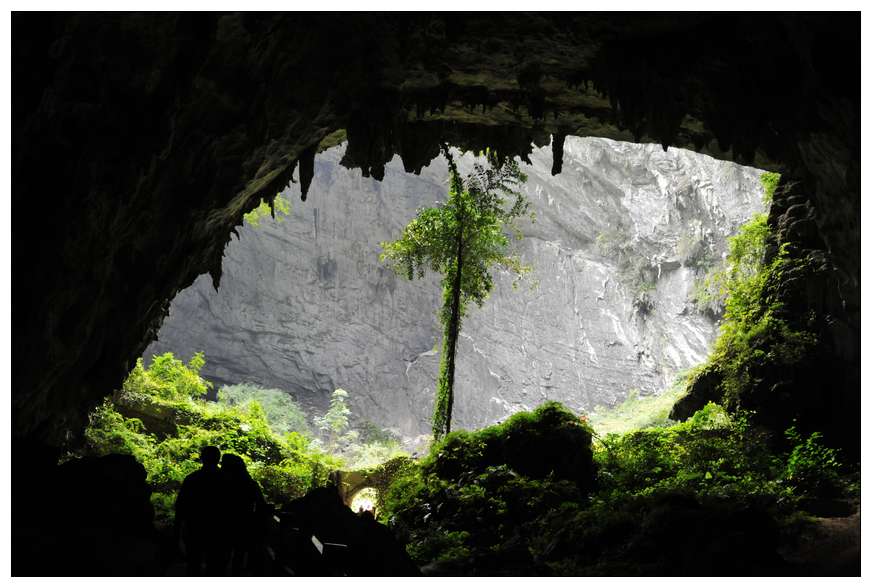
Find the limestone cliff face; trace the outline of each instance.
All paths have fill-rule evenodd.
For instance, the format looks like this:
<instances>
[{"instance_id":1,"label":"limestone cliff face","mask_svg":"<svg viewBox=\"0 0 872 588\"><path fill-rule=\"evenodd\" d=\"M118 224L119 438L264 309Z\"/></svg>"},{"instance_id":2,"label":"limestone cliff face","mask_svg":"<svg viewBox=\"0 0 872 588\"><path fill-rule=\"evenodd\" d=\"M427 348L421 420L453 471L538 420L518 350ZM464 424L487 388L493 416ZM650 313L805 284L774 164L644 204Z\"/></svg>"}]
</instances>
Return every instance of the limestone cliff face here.
<instances>
[{"instance_id":1,"label":"limestone cliff face","mask_svg":"<svg viewBox=\"0 0 872 588\"><path fill-rule=\"evenodd\" d=\"M482 308L473 307L464 324L460 342L454 428L480 427L551 398L579 411L621 401L632 388L651 394L662 390L679 371L703 361L716 334L715 320L697 313L688 299L696 277L725 251L725 239L762 207L759 171L682 150L593 139L566 138L562 174L551 177L551 149L534 149L525 189L537 220L523 223L525 238L516 245L533 272L513 290L511 275L498 275L494 292ZM342 387L350 391L355 414L408 435L428 432L438 361L440 331L436 318L441 296L438 275L408 283L378 262L379 242L395 238L419 208L445 198L447 166L439 157L418 177L405 173L398 159L388 165L382 183L340 166L343 146L318 156L308 202L294 201L292 214L281 222L266 220L257 229L245 225L225 251L222 283L217 293L206 275L176 297L158 338L144 356L169 350L185 357L198 350L206 351L205 376L220 384L251 381L288 390L307 408L322 411L333 388ZM474 159L468 154L461 159L461 170L470 168Z\"/></svg>"}]
</instances>

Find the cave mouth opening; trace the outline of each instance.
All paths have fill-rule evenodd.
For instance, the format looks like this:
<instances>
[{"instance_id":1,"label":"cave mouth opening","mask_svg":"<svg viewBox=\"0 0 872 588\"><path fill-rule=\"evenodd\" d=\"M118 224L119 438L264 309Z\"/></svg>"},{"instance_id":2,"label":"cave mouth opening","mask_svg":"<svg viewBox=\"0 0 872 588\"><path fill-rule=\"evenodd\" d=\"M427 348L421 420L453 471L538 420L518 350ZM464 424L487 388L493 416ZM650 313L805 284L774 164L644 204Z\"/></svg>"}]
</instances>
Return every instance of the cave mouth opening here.
<instances>
[{"instance_id":1,"label":"cave mouth opening","mask_svg":"<svg viewBox=\"0 0 872 588\"><path fill-rule=\"evenodd\" d=\"M171 524L175 492L183 477L197 468L196 454L204 443L241 456L269 501L278 504L327 482L332 472L363 470L428 452L434 391L439 364L441 286L437 274L407 282L379 261L380 243L395 239L419 210L445 200L448 164L441 156L418 175L407 174L398 158L388 164L379 182L343 165L345 144L339 143L316 156L308 200L299 201L299 184L292 184L277 197L273 213L265 203L250 213L224 253L220 288L205 274L175 298L160 333L117 395L93 412L86 437L93 453L130 452L147 468L158 525ZM515 244L521 259L533 269L517 289L509 272L496 271L491 296L465 318L458 345L457 384L453 429L477 430L556 400L605 435L668 423L685 371L705 361L717 333L718 301L697 298L710 273L726 271L727 239L763 210L761 171L682 150L588 138L565 138L562 173L553 177L551 149L534 148L523 168L528 177L523 190L536 216L518 223L524 238ZM474 154L455 154L461 174L473 168Z\"/></svg>"},{"instance_id":2,"label":"cave mouth opening","mask_svg":"<svg viewBox=\"0 0 872 588\"><path fill-rule=\"evenodd\" d=\"M417 103L419 119L426 106L449 126L466 119L467 112L445 111L446 102L468 93L461 103L476 105L477 96L484 95L483 113L492 112L483 122L496 123L519 136L527 134L528 122L509 112L496 88L518 84L522 92L510 91L512 102L530 101L528 112L536 129L567 123L566 113L554 112L554 121L544 119L542 104L563 104L568 96L580 108L569 106L587 126L621 135L649 132L665 144L682 135L681 144L722 144L743 156L751 156L757 146L780 160L798 187L781 192L772 217L786 237L799 236L802 253L832 254L839 281L822 279L823 268L809 280L785 280L776 300L793 303L788 311L797 319L809 309L820 317L809 328L824 337L820 354L804 356L791 381L781 370L770 370L763 383L777 393L777 405L796 405L796 412L807 427L824 427L827 435L838 429L847 430L847 441L859 428L859 412L850 410L859 394L859 246L859 173L858 92L855 84L856 60L850 58L860 31L855 18L850 21L823 17L751 16L704 18L701 25L669 18L650 20L595 18L591 27L580 20L557 17L572 35L552 35L550 24L535 16L480 19L486 26L429 16L420 24L389 31L373 20L370 27L356 27L369 35L346 35L360 51L336 51L335 35L321 36L327 44L312 43L320 28L294 17L272 23L241 15L219 15L220 24L201 27L183 19L174 27L171 14L152 26L134 22L121 37L112 22L82 18L54 20L52 27L33 21L34 42L17 53L16 68L33 74L18 77L16 104L28 106L16 110L16 149L22 148L14 160L16 210L40 211L45 202L41 168L48 148L62 165L56 176L64 188L51 203L48 225L63 230L17 231L15 264L29 269L16 275L15 299L21 316L30 317L26 326L15 330L16 348L40 351L18 355L14 394L15 426L19 447L37 437L36 427L61 429L66 414L84 415L85 403L106 393L119 382L127 361L151 339L151 329L165 299L202 270L219 266L224 239L229 236L230 224L238 220L239 202L250 191L219 193L224 185L251 180L254 186L275 174L282 178L287 157L296 157L308 175L312 142L320 130L338 120L364 122L357 130L359 148L375 161L396 144L388 131L378 132L390 115L403 113L394 103L363 110L360 116L347 111L359 103L377 103L382 92L367 92L382 83L396 80L423 97L425 104ZM611 331L576 325L577 304L527 304L530 313L522 316L548 339L544 345L523 347L524 362L518 371L489 369L499 352L481 346L488 339L469 332L463 342L479 362L469 368L470 381L488 381L494 388L492 394L481 394L482 387L473 391L486 401L484 409L478 402L458 407L458 418L465 414L470 428L556 396L574 374L548 358L559 356L565 346L563 327L571 326L574 355L570 364L580 366L568 403L583 407L599 397L617 404L625 392L630 402L653 397L644 382L623 382L629 378L640 378L633 365L644 365L654 353L677 347L667 340L631 336L629 328L650 327L671 297L658 297L661 281L688 266L670 267L673 260L666 260L654 270L650 262L638 270L645 288L637 293L614 270L600 301L621 300L623 312L601 313ZM617 569L633 574L659 572L710 575L721 570L734 574L770 568L755 565L768 555L776 556L768 540L775 528L768 517L758 515L756 495L752 509L724 510L718 495L718 512L686 499L660 502L626 500L619 504L644 504L642 511L618 511L616 517L602 517L603 511L590 511L587 521L614 521L643 533L635 536L611 533L642 556ZM117 522L125 519L106 508L84 508L74 500L57 501L53 488L82 488L74 475L67 484L46 484L47 490L26 496L28 488L20 468L16 474L16 510L46 519L45 530L67 527L84 531L65 541L43 541L43 533L16 534L17 545L35 544L32 570L59 569L90 570L75 559L90 556L114 563L97 542L101 537L91 531L92 514L106 512ZM273 457L276 446L262 443L263 419L252 409L247 415L231 417L217 412L192 415L220 425L220 430L196 437L196 442L222 442L220 435L231 435L241 443L232 450ZM150 469L157 454L140 433L157 423L144 413L122 422L111 420L120 436L92 441L108 441L113 449L135 447L137 462L124 464L137 475L143 464ZM572 275L596 277L605 255L583 260L567 242L530 238L540 253L552 255L549 268L574 267L577 262L583 270ZM311 468L251 467L251 473L267 492L303 481L321 482L320 473L331 463L324 461ZM611 534L578 536L572 527L542 526L529 535L557 540L553 553L560 556L594 544L603 553L629 553L597 541ZM410 431L422 422L417 413L429 413L423 394L401 405L373 394L360 408L382 416L408 408ZM319 323L331 318L321 307L321 296L294 298L316 321L290 321L305 326L317 341L333 341L320 336ZM506 348L516 339L501 320L509 299L491 305L490 314L479 314L477 320L501 336ZM705 467L682 479L699 485L709 497L708 483L718 484L720 465L739 465L739 460L722 459L717 450L711 468ZM428 370L438 351L417 348L401 358L404 377ZM363 306L372 316L393 313L395 308L379 308L378 300L394 299L405 284L391 283L387 277L380 285L390 296L377 289ZM575 236L604 250L620 250L627 229L637 225L621 225L616 239L606 230ZM390 52L403 47L404 29L420 39L428 52L402 52L417 70L411 72L390 59ZM610 357L624 359L607 385L597 390L590 375ZM779 434L791 412L763 405L760 422ZM593 569L577 561L547 561L551 573L604 572L599 560ZM315 264L316 283L344 275L342 265L329 256ZM337 350L334 363L350 373L368 366L355 355ZM79 87L83 79L93 82L91 95L105 98L99 108L82 108ZM279 348L275 332L258 331L258 336L245 339L246 347L257 350L257 344ZM124 120L132 122L127 133L85 133L85 150L78 129L102 129ZM133 76L135 81L126 87L118 72L136 71L153 60L152 76ZM124 499L147 494L144 483L133 493L107 485L107 498ZM582 288L559 273L547 274L561 277L559 292L576 294L600 290ZM147 264L146 259L160 259L168 248L164 235L175 235L172 253L180 262ZM527 554L512 541L505 560L525 572L535 569L526 561L510 562L512 556ZM66 526L56 503L75 506L82 519ZM418 72L440 79L436 87L428 80L421 92L401 80L418 77ZM121 540L123 534L104 535L125 554L146 553ZM348 81L345 94L356 98L347 102L326 88L337 80ZM382 38L386 43L372 43L373 47L387 49L384 63L374 61L367 41ZM306 83L302 93L292 88L302 79L293 72L317 71L340 75L304 76ZM108 45L121 43L128 49L113 52L110 68L100 56ZM335 386L320 370L309 370L318 382L330 384L320 389L322 398ZM167 480L157 480L158 502L167 505ZM450 46L438 64L417 61L419 56L433 55ZM167 408L188 419L187 406L171 406L174 398L162 398ZM827 295L851 280L847 310L842 295ZM310 340L296 363L318 356ZM443 550L463 551L463 540L455 535ZM345 23L329 19L322 30L349 29ZM812 538L812 550L829 558L831 551ZM646 554L662 561L660 566L644 568ZM428 521L430 529L443 527L438 512ZM817 571L800 555L796 569ZM80 266L91 266L85 278L73 283ZM782 489L785 475L765 479ZM178 454L191 467L189 446ZM280 83L285 78L290 85L263 83L264 75ZM130 95L135 97L136 116L130 117ZM279 41L263 43L265 29ZM351 349L372 356L370 345ZM383 338L375 329L370 329L370 341ZM155 440L164 439L170 431L156 431ZM197 362L189 362L185 369L198 372ZM51 100L38 100L44 86ZM574 525L582 519L566 515L565 520ZM333 69L331 60L335 55L342 67ZM570 549L561 550L560 538L565 538ZM300 48L289 53L281 51L282 46ZM301 27L308 29L303 37L294 34ZM55 361L47 370L43 356ZM557 213L552 224L569 216ZM206 371L215 363L207 354ZM471 531L489 531L474 523ZM84 195L93 206L80 206ZM346 331L354 330L356 323L345 323ZM552 90L555 80L567 87ZM729 480L719 487L732 492ZM640 345L641 356L627 341ZM290 93L300 99L282 102ZM233 361L221 366L229 374ZM515 63L523 51L525 63ZM217 331L212 338L225 343ZM642 241L633 233L630 243ZM170 36L179 34L180 46ZM135 236L129 230L139 222ZM583 84L587 97L576 88ZM301 275L290 273L292 283ZM626 337L617 336L619 325ZM474 72L489 73L480 79ZM711 553L727 554L712 559ZM458 32L464 41L456 44ZM306 218L315 227L319 221ZM82 460L81 467L94 465ZM572 316L561 312L572 308ZM615 398L599 394L604 390Z\"/></svg>"},{"instance_id":3,"label":"cave mouth opening","mask_svg":"<svg viewBox=\"0 0 872 588\"><path fill-rule=\"evenodd\" d=\"M537 218L523 225L522 255L533 259L532 287L507 288L509 277L498 273L491 299L467 318L459 345L457 428L480 428L554 398L578 412L591 414L596 424L615 432L663 418L681 391L682 376L707 358L723 308L715 295L700 299L708 274L724 267L728 238L753 216L763 212L761 171L680 149L567 136L564 143L562 174L553 177L551 148L534 148L523 168L529 176L525 189ZM379 182L344 166L345 144L340 133L316 158L308 200L299 201L299 184L291 184L278 198L274 221L263 204L256 224L246 222L224 253L222 286L215 292L205 275L176 297L158 338L144 355L172 351L184 357L205 350L204 375L219 387L251 382L265 388L285 390L311 415L327 411L331 392L340 388L349 392L348 405L358 420L387 430L413 452L425 450L421 439L429 432L440 336L436 314L441 296L436 275L406 283L378 261L379 243L396 237L419 208L445 199L447 164L441 155L418 175L406 173L396 155ZM474 157L458 155L461 167L470 168Z\"/></svg>"}]
</instances>

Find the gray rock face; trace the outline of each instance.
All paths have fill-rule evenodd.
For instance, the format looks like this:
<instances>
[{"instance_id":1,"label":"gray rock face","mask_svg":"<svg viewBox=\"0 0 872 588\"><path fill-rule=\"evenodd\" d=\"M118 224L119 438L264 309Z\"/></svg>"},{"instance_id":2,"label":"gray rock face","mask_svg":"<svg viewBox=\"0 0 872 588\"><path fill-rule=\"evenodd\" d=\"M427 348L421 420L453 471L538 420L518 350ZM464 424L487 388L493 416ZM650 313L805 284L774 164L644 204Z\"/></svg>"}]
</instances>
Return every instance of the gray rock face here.
<instances>
[{"instance_id":1,"label":"gray rock face","mask_svg":"<svg viewBox=\"0 0 872 588\"><path fill-rule=\"evenodd\" d=\"M524 238L516 247L533 270L514 290L510 274L497 272L495 289L482 308L472 307L461 332L453 428L478 428L553 398L580 412L622 401L632 388L649 395L665 388L679 371L703 361L718 330L713 319L697 313L688 298L696 278L726 251L726 239L755 212L763 210L759 171L682 150L596 139L567 138L562 174L551 177L551 149L536 149L524 171L530 176L525 188L537 220L523 222ZM158 338L144 356L171 350L184 358L201 349L207 356L203 375L220 385L248 381L289 390L306 409L322 412L331 392L339 386L349 391L354 414L410 436L429 432L441 334L436 315L442 297L437 275L409 282L379 264L379 242L396 238L418 209L445 198L447 165L440 157L419 176L405 174L398 159L390 164L381 183L339 166L343 147L321 153L307 203L300 203L296 183L285 195L294 203L291 215L279 222L266 219L257 229L245 225L225 252L221 288L214 292L206 275L176 297ZM471 168L474 158L467 154L460 159L461 171Z\"/></svg>"}]
</instances>

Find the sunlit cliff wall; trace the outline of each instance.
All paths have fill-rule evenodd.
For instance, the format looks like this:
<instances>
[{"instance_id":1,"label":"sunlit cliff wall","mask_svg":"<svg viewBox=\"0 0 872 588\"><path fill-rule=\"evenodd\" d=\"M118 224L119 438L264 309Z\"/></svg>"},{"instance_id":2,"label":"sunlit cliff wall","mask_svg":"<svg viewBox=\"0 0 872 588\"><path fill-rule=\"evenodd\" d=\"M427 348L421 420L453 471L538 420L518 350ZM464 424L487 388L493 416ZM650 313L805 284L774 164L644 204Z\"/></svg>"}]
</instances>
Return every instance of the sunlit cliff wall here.
<instances>
[{"instance_id":1,"label":"sunlit cliff wall","mask_svg":"<svg viewBox=\"0 0 872 588\"><path fill-rule=\"evenodd\" d=\"M678 372L703 360L716 333L715 318L698 313L689 298L696 278L724 253L726 237L762 207L759 171L682 150L593 139L568 138L566 142L562 175L551 176L551 149L536 149L524 169L529 176L525 189L537 219L523 223L525 238L516 245L533 272L513 290L511 276L499 275L494 292L482 308L472 307L460 338L455 427L480 427L548 399L557 399L580 411L621 401L631 389L654 394L668 385ZM246 225L225 252L222 283L217 293L206 275L176 298L157 340L144 356L168 350L185 357L200 349L206 352L205 376L220 384L251 381L288 390L310 409L321 410L335 387L349 389L356 414L409 435L427 431L438 364L439 326L435 316L441 297L436 275L412 283L396 276L378 262L379 242L396 237L419 208L445 198L447 166L440 157L418 177L405 173L397 160L389 165L382 183L341 167L342 146L319 155L309 199L303 204L291 193L292 214L278 223L267 218L257 229ZM474 158L466 154L461 167L469 169Z\"/></svg>"}]
</instances>

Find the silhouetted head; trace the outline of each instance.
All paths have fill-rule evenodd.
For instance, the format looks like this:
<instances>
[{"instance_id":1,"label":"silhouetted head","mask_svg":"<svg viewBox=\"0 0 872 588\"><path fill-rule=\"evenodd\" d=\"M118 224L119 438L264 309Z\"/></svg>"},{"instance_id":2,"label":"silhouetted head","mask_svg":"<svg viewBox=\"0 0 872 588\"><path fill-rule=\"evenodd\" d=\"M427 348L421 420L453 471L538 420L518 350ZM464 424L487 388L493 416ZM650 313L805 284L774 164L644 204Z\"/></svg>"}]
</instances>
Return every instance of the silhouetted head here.
<instances>
[{"instance_id":1,"label":"silhouetted head","mask_svg":"<svg viewBox=\"0 0 872 588\"><path fill-rule=\"evenodd\" d=\"M233 454L227 454L225 453L222 458L221 463L223 471L229 474L247 476L247 469L244 461L240 456Z\"/></svg>"},{"instance_id":2,"label":"silhouetted head","mask_svg":"<svg viewBox=\"0 0 872 588\"><path fill-rule=\"evenodd\" d=\"M204 466L217 467L221 456L220 450L214 446L204 446L200 452L200 461Z\"/></svg>"}]
</instances>

